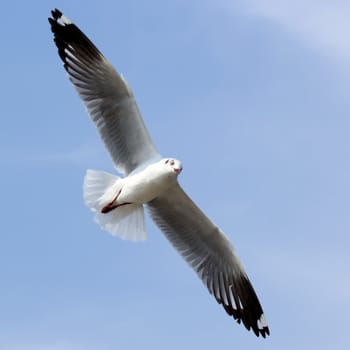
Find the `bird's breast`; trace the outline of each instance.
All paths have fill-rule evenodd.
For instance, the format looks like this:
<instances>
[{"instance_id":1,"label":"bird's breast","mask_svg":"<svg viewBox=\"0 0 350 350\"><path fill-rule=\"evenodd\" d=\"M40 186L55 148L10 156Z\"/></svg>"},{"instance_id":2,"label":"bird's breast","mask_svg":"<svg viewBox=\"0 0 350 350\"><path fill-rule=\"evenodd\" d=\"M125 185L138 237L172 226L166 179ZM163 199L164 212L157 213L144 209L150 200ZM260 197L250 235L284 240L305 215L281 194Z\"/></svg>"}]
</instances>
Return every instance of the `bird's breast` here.
<instances>
[{"instance_id":1,"label":"bird's breast","mask_svg":"<svg viewBox=\"0 0 350 350\"><path fill-rule=\"evenodd\" d=\"M122 203L126 202L133 203L146 203L152 200L168 189L174 182L172 178L161 172L157 171L157 169L151 166L140 172L124 179L125 183L118 199L118 202Z\"/></svg>"}]
</instances>

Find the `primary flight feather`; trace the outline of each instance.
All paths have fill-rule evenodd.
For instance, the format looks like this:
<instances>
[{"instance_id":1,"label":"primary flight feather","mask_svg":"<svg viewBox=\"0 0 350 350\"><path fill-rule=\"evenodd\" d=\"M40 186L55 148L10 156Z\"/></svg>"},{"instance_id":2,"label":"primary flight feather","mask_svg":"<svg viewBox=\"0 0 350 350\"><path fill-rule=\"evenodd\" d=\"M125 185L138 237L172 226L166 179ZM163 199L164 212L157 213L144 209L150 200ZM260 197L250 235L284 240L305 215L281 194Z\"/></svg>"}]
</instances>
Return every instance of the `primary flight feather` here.
<instances>
[{"instance_id":1,"label":"primary flight feather","mask_svg":"<svg viewBox=\"0 0 350 350\"><path fill-rule=\"evenodd\" d=\"M269 336L269 329L257 296L248 278L229 241L217 226L211 222L182 189L176 179L183 169L180 161L172 158L162 158L155 147L145 126L130 88L127 83L82 31L56 8L49 20L58 52L70 79L84 103L118 171L123 174L123 178L100 171L88 170L84 180L84 198L86 205L95 212L95 219L101 227L116 236L135 241L146 239L144 219L144 206L147 207L154 221L182 256L191 266L217 301L238 323L242 322L248 330L252 329L257 336Z\"/></svg>"}]
</instances>

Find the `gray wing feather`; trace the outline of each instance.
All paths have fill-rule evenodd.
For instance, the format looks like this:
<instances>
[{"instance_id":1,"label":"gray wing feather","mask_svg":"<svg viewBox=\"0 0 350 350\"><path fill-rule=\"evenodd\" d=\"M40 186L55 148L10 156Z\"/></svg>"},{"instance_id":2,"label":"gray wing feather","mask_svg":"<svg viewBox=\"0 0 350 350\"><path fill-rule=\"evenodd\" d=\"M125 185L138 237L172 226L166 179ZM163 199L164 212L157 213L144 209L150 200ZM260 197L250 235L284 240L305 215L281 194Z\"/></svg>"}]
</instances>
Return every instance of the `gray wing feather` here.
<instances>
[{"instance_id":1,"label":"gray wing feather","mask_svg":"<svg viewBox=\"0 0 350 350\"><path fill-rule=\"evenodd\" d=\"M195 271L218 303L222 305L228 314L234 317L238 322L242 321L247 329L252 329L257 336L260 334L264 337L270 333L264 317L262 308L254 290L243 268L226 236L212 223L177 184L164 195L148 203L148 208L153 219L168 239Z\"/></svg>"},{"instance_id":2,"label":"gray wing feather","mask_svg":"<svg viewBox=\"0 0 350 350\"><path fill-rule=\"evenodd\" d=\"M71 81L82 99L103 141L111 156L118 171L126 175L144 164L161 159L148 133L143 121L131 90L125 80L117 72L90 40L83 34L77 26L67 20L59 10L53 10L52 14L53 18L49 18L56 45L60 56Z\"/></svg>"}]
</instances>

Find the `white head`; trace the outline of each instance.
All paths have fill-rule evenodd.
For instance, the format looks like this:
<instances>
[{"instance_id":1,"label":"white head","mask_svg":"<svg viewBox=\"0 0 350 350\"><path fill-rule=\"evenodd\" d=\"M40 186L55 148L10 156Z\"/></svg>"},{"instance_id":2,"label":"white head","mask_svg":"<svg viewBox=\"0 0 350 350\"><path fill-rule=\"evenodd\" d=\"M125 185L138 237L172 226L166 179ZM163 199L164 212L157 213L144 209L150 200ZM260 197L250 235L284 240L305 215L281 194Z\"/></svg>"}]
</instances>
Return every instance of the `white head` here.
<instances>
[{"instance_id":1,"label":"white head","mask_svg":"<svg viewBox=\"0 0 350 350\"><path fill-rule=\"evenodd\" d=\"M161 161L164 165L169 171L178 175L180 174L183 168L181 163L179 160L171 158L166 158Z\"/></svg>"}]
</instances>

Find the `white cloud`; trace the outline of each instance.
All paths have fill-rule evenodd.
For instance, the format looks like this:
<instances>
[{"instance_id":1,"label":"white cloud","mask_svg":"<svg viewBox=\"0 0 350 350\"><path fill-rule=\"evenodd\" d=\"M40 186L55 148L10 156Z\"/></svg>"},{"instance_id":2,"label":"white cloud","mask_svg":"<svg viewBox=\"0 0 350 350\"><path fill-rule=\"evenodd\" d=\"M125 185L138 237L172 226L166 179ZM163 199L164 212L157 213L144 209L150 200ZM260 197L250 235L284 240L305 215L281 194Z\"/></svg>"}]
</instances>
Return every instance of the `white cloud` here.
<instances>
[{"instance_id":1,"label":"white cloud","mask_svg":"<svg viewBox=\"0 0 350 350\"><path fill-rule=\"evenodd\" d=\"M86 347L82 347L78 345L69 344L65 342L60 341L46 342L37 342L37 343L30 341L28 341L30 342L13 340L14 341L6 342L0 342L0 346L2 349L13 350L83 350L81 349L87 350L87 348Z\"/></svg>"},{"instance_id":2,"label":"white cloud","mask_svg":"<svg viewBox=\"0 0 350 350\"><path fill-rule=\"evenodd\" d=\"M349 38L350 26L350 1L302 0L244 0L235 6L234 10L239 10L247 15L260 17L275 22L285 30L296 37L302 42L308 46L316 50L323 55L336 60L344 65L350 70L350 42ZM225 7L233 10L232 3L225 0Z\"/></svg>"},{"instance_id":3,"label":"white cloud","mask_svg":"<svg viewBox=\"0 0 350 350\"><path fill-rule=\"evenodd\" d=\"M43 149L37 150L13 149L0 151L0 159L3 164L19 164L23 165L32 164L70 164L87 167L100 167L106 165L104 164L110 165L111 161L110 161L106 152L98 139L94 143L90 142L79 145L73 149L57 152Z\"/></svg>"},{"instance_id":4,"label":"white cloud","mask_svg":"<svg viewBox=\"0 0 350 350\"><path fill-rule=\"evenodd\" d=\"M98 145L90 143L86 143L78 146L74 149L72 149L66 152L61 152L49 154L40 154L33 157L35 160L35 157L37 161L59 163L69 163L81 165L85 165L89 163L93 162L94 159L97 160L101 157L100 150Z\"/></svg>"}]
</instances>

